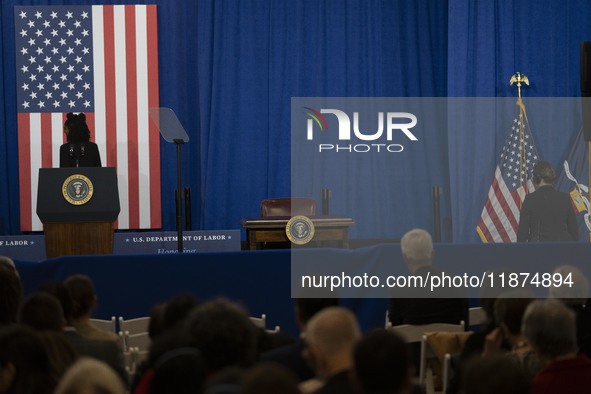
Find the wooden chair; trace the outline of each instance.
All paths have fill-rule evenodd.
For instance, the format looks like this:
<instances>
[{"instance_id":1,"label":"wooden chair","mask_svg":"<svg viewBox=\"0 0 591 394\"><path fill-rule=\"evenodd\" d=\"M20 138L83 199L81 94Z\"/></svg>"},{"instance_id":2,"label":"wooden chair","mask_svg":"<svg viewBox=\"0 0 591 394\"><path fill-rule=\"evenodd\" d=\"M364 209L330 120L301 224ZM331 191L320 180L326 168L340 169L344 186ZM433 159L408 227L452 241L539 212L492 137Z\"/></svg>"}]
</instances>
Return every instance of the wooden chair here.
<instances>
[{"instance_id":1,"label":"wooden chair","mask_svg":"<svg viewBox=\"0 0 591 394\"><path fill-rule=\"evenodd\" d=\"M147 333L150 320L150 317L141 317L127 320L120 316L118 320L119 320L119 330L123 332L129 332L129 334Z\"/></svg>"},{"instance_id":2,"label":"wooden chair","mask_svg":"<svg viewBox=\"0 0 591 394\"><path fill-rule=\"evenodd\" d=\"M117 333L116 324L116 317L112 316L110 320L91 318L90 321L93 325L99 329L104 331L108 331L112 332L116 334Z\"/></svg>"},{"instance_id":3,"label":"wooden chair","mask_svg":"<svg viewBox=\"0 0 591 394\"><path fill-rule=\"evenodd\" d=\"M469 309L469 325L472 326L477 326L485 324L488 320L488 318L484 309L485 308L479 307L472 307L470 308Z\"/></svg>"},{"instance_id":4,"label":"wooden chair","mask_svg":"<svg viewBox=\"0 0 591 394\"><path fill-rule=\"evenodd\" d=\"M426 343L427 339L426 334L436 332L464 332L465 326L464 320L458 324L436 323L421 325L409 325L409 324L393 326L387 323L387 329L392 331L399 335L404 339L406 343L420 343L421 347L419 371L419 383L425 387L427 394L434 393L434 383L433 370L427 367L427 358L434 355L429 350Z\"/></svg>"},{"instance_id":5,"label":"wooden chair","mask_svg":"<svg viewBox=\"0 0 591 394\"><path fill-rule=\"evenodd\" d=\"M274 198L272 199L266 199L261 202L261 217L287 216L301 215L308 216L316 216L316 200L312 198Z\"/></svg>"},{"instance_id":6,"label":"wooden chair","mask_svg":"<svg viewBox=\"0 0 591 394\"><path fill-rule=\"evenodd\" d=\"M251 322L257 327L260 328L265 329L266 327L266 315L262 313L261 317L250 317Z\"/></svg>"},{"instance_id":7,"label":"wooden chair","mask_svg":"<svg viewBox=\"0 0 591 394\"><path fill-rule=\"evenodd\" d=\"M280 332L280 326L275 326L275 328L273 329L266 329L265 331L270 334L276 334Z\"/></svg>"},{"instance_id":8,"label":"wooden chair","mask_svg":"<svg viewBox=\"0 0 591 394\"><path fill-rule=\"evenodd\" d=\"M145 333L130 334L126 333L126 343L129 348L135 348L139 351L145 351L149 350L151 343L151 339L146 331Z\"/></svg>"},{"instance_id":9,"label":"wooden chair","mask_svg":"<svg viewBox=\"0 0 591 394\"><path fill-rule=\"evenodd\" d=\"M426 381L431 380L434 389L441 389L445 393L452 375L451 364L452 354L459 354L463 348L468 338L472 333L463 331L449 332L436 332L426 333L423 337L421 343L421 365L425 374Z\"/></svg>"}]
</instances>

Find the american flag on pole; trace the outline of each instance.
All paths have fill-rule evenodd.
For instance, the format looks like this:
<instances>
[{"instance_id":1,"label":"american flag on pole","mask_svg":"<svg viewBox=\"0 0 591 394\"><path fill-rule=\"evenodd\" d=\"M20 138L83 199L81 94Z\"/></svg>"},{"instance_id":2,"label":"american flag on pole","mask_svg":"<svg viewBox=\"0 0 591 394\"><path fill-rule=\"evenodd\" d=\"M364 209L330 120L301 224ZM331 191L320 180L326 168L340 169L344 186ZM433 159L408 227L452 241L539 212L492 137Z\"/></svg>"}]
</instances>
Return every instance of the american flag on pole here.
<instances>
[{"instance_id":1,"label":"american flag on pole","mask_svg":"<svg viewBox=\"0 0 591 394\"><path fill-rule=\"evenodd\" d=\"M117 224L119 229L160 228L161 222L159 134L149 117L149 108L159 107L158 77L157 16L155 5L117 5L113 6L15 6L15 44L16 52L19 168L21 219L21 231L41 231L42 225L36 214L38 168L59 167L59 146L65 142L63 123L68 112L85 112L91 133L91 139L98 144L103 165L117 168L121 210Z\"/></svg>"},{"instance_id":2,"label":"american flag on pole","mask_svg":"<svg viewBox=\"0 0 591 394\"><path fill-rule=\"evenodd\" d=\"M524 117L522 121L516 118L509 134L504 144L491 186L476 229L482 241L487 243L516 242L521 206L526 194L526 190L533 191L533 185L530 179L533 171L533 167L539 158L529 126ZM523 145L520 149L521 132L523 128Z\"/></svg>"}]
</instances>

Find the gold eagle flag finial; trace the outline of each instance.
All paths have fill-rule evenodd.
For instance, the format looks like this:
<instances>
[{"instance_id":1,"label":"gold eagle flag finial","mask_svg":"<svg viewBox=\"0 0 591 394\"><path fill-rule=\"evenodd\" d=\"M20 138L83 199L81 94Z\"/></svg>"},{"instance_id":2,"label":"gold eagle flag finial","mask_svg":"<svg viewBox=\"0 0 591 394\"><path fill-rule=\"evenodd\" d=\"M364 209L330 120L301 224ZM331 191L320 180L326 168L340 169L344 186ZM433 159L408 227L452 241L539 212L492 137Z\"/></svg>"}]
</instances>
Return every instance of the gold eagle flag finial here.
<instances>
[{"instance_id":1,"label":"gold eagle flag finial","mask_svg":"<svg viewBox=\"0 0 591 394\"><path fill-rule=\"evenodd\" d=\"M518 93L518 98L521 99L521 89L522 83L524 83L529 86L529 80L525 74L520 74L522 73L518 72L512 76L510 80L510 84L511 86L515 83L517 83Z\"/></svg>"}]
</instances>

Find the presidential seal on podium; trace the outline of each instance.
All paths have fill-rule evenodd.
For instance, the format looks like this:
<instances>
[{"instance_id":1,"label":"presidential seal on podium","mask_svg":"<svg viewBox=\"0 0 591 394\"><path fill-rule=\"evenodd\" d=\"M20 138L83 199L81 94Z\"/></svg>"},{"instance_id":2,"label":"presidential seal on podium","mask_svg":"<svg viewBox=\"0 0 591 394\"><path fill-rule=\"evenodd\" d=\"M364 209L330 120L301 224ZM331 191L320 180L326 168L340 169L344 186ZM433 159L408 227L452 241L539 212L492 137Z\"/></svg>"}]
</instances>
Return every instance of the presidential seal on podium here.
<instances>
[{"instance_id":1,"label":"presidential seal on podium","mask_svg":"<svg viewBox=\"0 0 591 394\"><path fill-rule=\"evenodd\" d=\"M87 203L93 196L93 185L89 178L80 174L75 174L68 177L64 182L62 186L62 192L65 199L72 205L82 205Z\"/></svg>"},{"instance_id":2,"label":"presidential seal on podium","mask_svg":"<svg viewBox=\"0 0 591 394\"><path fill-rule=\"evenodd\" d=\"M298 215L293 217L287 222L286 227L286 234L289 240L293 243L297 245L302 245L306 244L313 239L315 233L315 229L314 224L311 219L302 215Z\"/></svg>"}]
</instances>

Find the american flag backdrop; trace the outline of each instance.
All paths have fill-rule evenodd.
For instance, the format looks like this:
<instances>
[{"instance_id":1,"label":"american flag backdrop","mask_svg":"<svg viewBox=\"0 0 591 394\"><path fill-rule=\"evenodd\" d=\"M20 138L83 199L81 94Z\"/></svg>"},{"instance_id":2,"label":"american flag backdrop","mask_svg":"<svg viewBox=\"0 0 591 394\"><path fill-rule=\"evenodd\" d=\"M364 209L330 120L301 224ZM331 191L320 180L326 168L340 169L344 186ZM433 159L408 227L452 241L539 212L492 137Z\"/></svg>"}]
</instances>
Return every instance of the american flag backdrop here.
<instances>
[{"instance_id":1,"label":"american flag backdrop","mask_svg":"<svg viewBox=\"0 0 591 394\"><path fill-rule=\"evenodd\" d=\"M149 117L149 108L159 107L158 78L157 18L156 5L116 5L112 6L15 6L15 43L16 53L20 202L22 231L42 230L42 225L36 214L38 168L59 167L59 146L65 142L63 123L68 112L85 112L91 133L91 139L98 144L103 166L117 167L121 212L116 226L121 229L160 228L161 224L159 133Z\"/></svg>"},{"instance_id":2,"label":"american flag backdrop","mask_svg":"<svg viewBox=\"0 0 591 394\"><path fill-rule=\"evenodd\" d=\"M533 185L530 179L533 171L533 167L538 160L538 155L530 128L526 120L524 124L523 162L520 150L520 127L522 122L518 119L514 119L511 130L504 144L501 155L496 167L494 176L479 222L476 229L482 241L490 243L511 242L516 242L521 206L527 191L534 191Z\"/></svg>"}]
</instances>

